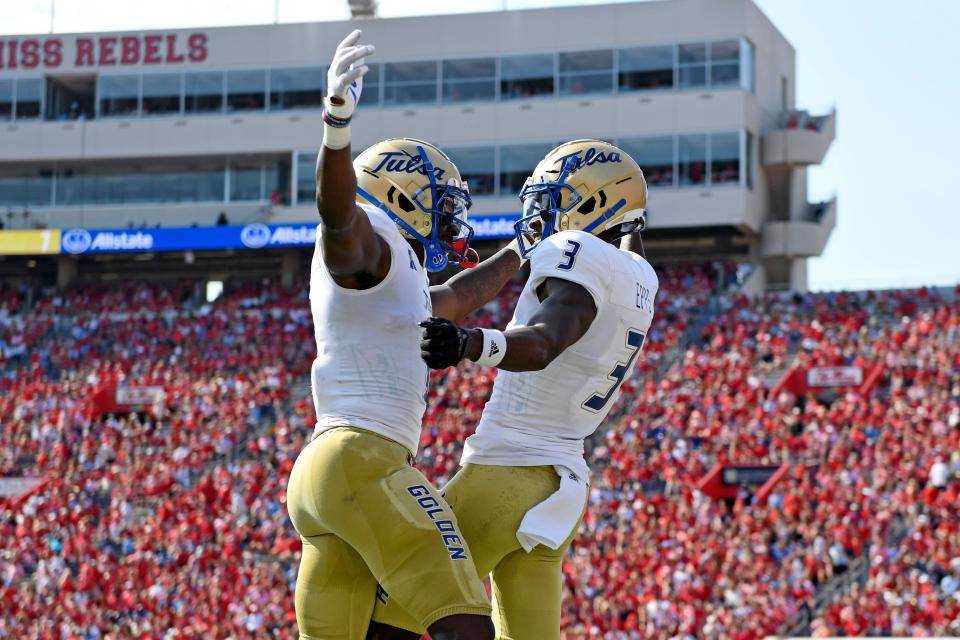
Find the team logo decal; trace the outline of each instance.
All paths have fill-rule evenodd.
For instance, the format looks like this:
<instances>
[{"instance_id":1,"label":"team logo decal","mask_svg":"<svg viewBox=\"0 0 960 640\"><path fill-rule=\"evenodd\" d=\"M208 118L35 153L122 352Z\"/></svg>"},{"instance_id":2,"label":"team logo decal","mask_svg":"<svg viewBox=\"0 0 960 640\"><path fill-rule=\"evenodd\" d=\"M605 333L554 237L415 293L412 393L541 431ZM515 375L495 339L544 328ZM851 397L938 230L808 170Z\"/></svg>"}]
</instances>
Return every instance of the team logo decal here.
<instances>
[{"instance_id":1,"label":"team logo decal","mask_svg":"<svg viewBox=\"0 0 960 640\"><path fill-rule=\"evenodd\" d=\"M622 161L621 156L619 152L605 152L592 147L584 151L580 150L562 157L554 162L562 168L565 167L572 172L586 166L590 166L594 164L619 163Z\"/></svg>"},{"instance_id":2,"label":"team logo decal","mask_svg":"<svg viewBox=\"0 0 960 640\"><path fill-rule=\"evenodd\" d=\"M374 168L374 172L384 171L388 172L405 173L411 174L416 173L426 176L427 170L420 155L410 156L402 152L390 151L392 152L384 152L380 154L381 159L378 165ZM438 181L443 181L444 169L435 166L433 169L434 178Z\"/></svg>"}]
</instances>

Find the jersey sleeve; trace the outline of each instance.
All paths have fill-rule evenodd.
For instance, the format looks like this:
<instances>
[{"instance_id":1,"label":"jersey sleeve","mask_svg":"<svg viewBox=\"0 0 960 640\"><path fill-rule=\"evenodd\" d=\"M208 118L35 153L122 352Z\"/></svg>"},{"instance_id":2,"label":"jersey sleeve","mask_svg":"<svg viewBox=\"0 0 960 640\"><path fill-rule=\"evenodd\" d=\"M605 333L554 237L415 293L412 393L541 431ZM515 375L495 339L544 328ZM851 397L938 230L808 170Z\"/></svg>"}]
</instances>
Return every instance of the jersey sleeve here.
<instances>
[{"instance_id":1,"label":"jersey sleeve","mask_svg":"<svg viewBox=\"0 0 960 640\"><path fill-rule=\"evenodd\" d=\"M645 280L644 285L651 290L655 296L659 288L659 277L653 267L644 257L629 251L620 250L625 254L629 255L640 268L643 274Z\"/></svg>"},{"instance_id":2,"label":"jersey sleeve","mask_svg":"<svg viewBox=\"0 0 960 640\"><path fill-rule=\"evenodd\" d=\"M576 231L565 231L551 235L540 242L530 256L530 284L535 289L546 278L557 278L573 282L582 286L590 293L598 307L605 298L605 293L610 276L609 261L606 251L606 243L593 235Z\"/></svg>"}]
</instances>

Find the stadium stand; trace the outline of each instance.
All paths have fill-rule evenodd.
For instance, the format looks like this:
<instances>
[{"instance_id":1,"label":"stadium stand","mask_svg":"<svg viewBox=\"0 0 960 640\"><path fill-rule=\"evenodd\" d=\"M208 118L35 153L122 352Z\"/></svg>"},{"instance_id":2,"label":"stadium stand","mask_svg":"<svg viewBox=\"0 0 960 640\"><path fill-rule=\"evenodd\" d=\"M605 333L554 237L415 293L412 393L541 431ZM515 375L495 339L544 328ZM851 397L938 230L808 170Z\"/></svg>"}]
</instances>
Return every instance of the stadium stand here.
<instances>
[{"instance_id":1,"label":"stadium stand","mask_svg":"<svg viewBox=\"0 0 960 640\"><path fill-rule=\"evenodd\" d=\"M714 265L661 268L662 287L644 364L623 387L623 397L587 448L595 474L587 518L565 566L567 588L562 627L568 640L639 638L761 638L773 633L947 635L960 632L960 288L947 296L935 290L744 297L725 289ZM0 331L5 359L0 364L0 478L35 478L39 483L23 494L0 499L0 638L287 638L294 624L292 595L299 543L285 515L284 490L288 473L314 422L305 380L315 347L304 290L258 281L231 284L223 297L210 305L196 299L196 285L81 286L69 293L45 292L29 305L24 291L0 291ZM462 440L472 432L493 383L492 371L471 366L434 373L418 464L440 486L455 472ZM789 464L789 471L763 500L744 487L733 499L712 499L697 487L712 467L727 463ZM882 365L882 376L873 387L793 391L781 383L794 367ZM91 408L103 385L163 386L163 400L137 413L104 413ZM503 327L521 285L515 282L477 315L480 322Z\"/></svg>"}]
</instances>

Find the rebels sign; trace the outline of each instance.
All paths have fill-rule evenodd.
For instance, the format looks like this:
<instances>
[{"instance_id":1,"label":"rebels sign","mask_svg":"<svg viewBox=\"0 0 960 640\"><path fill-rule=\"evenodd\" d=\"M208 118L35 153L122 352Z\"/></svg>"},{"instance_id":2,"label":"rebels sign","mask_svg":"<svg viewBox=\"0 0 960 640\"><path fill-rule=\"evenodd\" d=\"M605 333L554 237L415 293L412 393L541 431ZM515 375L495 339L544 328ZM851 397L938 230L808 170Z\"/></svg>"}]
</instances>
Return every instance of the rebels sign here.
<instances>
[{"instance_id":1,"label":"rebels sign","mask_svg":"<svg viewBox=\"0 0 960 640\"><path fill-rule=\"evenodd\" d=\"M58 68L65 64L79 68L162 64L197 63L205 61L208 55L208 34L201 32L186 34L179 33L159 34L82 36L72 38L48 38L0 39L0 69L32 69L40 67L49 69Z\"/></svg>"}]
</instances>

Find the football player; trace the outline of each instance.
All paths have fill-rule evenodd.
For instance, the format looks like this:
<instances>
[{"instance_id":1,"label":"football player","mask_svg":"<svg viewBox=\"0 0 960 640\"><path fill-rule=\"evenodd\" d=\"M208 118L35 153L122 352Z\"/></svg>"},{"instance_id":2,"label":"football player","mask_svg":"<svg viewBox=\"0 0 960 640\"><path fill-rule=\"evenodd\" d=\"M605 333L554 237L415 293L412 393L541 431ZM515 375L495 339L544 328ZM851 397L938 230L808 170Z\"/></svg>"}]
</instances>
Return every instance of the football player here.
<instances>
[{"instance_id":1,"label":"football player","mask_svg":"<svg viewBox=\"0 0 960 640\"><path fill-rule=\"evenodd\" d=\"M466 359L500 369L475 434L466 439L460 470L443 490L470 547L480 575L492 574L493 616L498 638L517 640L559 640L562 591L561 561L579 526L587 500L589 470L584 459L584 439L597 429L618 397L621 383L632 371L651 323L659 279L643 256L615 245L643 252L638 237L646 222L647 185L638 164L619 148L599 140L577 140L560 145L544 157L521 192L524 216L516 225L517 241L530 266L530 274L506 331L458 327L448 320L432 318L424 324L423 356L430 368L446 368ZM404 615L401 602L379 603L373 617L379 624L410 631L381 637L416 638L420 628Z\"/></svg>"},{"instance_id":2,"label":"football player","mask_svg":"<svg viewBox=\"0 0 960 640\"><path fill-rule=\"evenodd\" d=\"M375 52L372 46L359 43L360 31L353 31L338 47L328 73L328 94L323 115L324 137L317 164L317 205L321 220L312 264L310 296L318 352L312 367L312 389L318 420L312 441L299 455L290 476L286 500L290 518L304 542L296 589L296 614L301 638L316 640L361 640L366 636L379 583L434 639L487 640L493 637L489 601L451 508L411 463L418 446L429 371L420 354L420 323L433 314L458 319L489 301L521 264L517 248L504 250L472 270L459 273L444 286L429 288L428 272L439 271L450 262L469 263L471 230L465 220L471 197L455 165L436 146L414 139L391 139L372 146L351 163L350 121L361 94L365 58Z\"/></svg>"}]
</instances>

